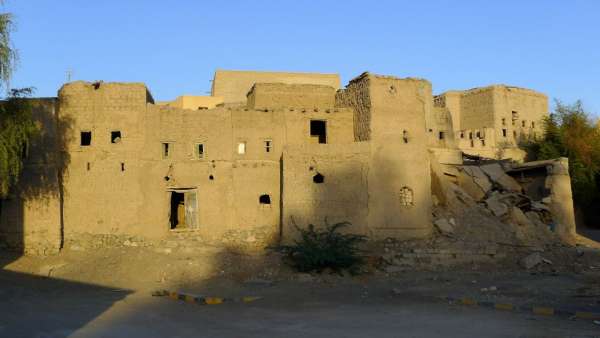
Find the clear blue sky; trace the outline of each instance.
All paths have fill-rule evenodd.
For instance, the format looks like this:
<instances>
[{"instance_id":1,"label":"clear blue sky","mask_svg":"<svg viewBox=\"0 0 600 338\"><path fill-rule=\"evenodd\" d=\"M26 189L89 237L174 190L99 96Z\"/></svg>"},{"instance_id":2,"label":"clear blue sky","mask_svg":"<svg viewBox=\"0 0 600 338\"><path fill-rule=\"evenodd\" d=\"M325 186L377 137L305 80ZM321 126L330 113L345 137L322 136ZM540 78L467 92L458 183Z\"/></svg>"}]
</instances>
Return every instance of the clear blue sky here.
<instances>
[{"instance_id":1,"label":"clear blue sky","mask_svg":"<svg viewBox=\"0 0 600 338\"><path fill-rule=\"evenodd\" d=\"M276 70L340 73L343 83L365 71L400 76L424 77L432 82L435 94L450 89L464 89L496 83L501 83L531 88L568 102L581 98L588 110L600 114L600 0L441 1L317 0L240 1L78 0L5 0L4 9L15 14L17 26L13 41L20 52L20 64L12 83L13 87L36 86L36 96L54 96L66 79L66 69L72 69L75 80L134 81L146 82L156 100L172 99L181 94L204 95L210 88L210 81L215 69Z\"/></svg>"}]
</instances>

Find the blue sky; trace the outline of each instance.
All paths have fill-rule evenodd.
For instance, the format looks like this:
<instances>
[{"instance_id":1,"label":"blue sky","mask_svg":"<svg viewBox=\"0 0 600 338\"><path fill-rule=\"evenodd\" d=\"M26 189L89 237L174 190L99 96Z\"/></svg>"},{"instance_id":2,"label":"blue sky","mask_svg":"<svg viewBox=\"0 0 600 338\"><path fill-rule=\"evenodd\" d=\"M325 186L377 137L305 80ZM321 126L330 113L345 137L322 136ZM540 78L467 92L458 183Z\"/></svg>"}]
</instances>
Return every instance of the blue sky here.
<instances>
[{"instance_id":1,"label":"blue sky","mask_svg":"<svg viewBox=\"0 0 600 338\"><path fill-rule=\"evenodd\" d=\"M600 1L555 0L485 1L343 1L325 0L235 1L217 0L209 1L109 0L93 1L71 0L5 0L4 10L14 13L17 25L13 40L20 53L20 63L12 82L13 87L35 86L37 96L55 96L58 89L66 80L66 71L72 68L74 80L135 81L146 82L156 100L168 100L182 94L206 95L215 69L276 70L340 73L343 83L365 71L404 77L409 76L426 78L432 82L435 94L450 89L464 89L496 83L501 83L531 88L567 102L582 99L587 109L600 114Z\"/></svg>"}]
</instances>

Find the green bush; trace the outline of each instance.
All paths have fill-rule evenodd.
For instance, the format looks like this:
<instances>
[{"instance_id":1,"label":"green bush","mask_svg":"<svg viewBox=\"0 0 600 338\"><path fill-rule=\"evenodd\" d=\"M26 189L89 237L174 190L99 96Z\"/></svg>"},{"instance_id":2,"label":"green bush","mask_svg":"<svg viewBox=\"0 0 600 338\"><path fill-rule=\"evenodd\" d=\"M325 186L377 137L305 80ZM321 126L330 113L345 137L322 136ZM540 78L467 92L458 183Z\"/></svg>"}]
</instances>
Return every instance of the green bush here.
<instances>
[{"instance_id":1,"label":"green bush","mask_svg":"<svg viewBox=\"0 0 600 338\"><path fill-rule=\"evenodd\" d=\"M367 237L363 235L338 233L338 230L352 224L348 222L337 223L330 226L326 223L326 227L317 230L313 224L309 224L306 229L300 228L294 224L294 225L301 235L299 239L295 240L293 245L284 245L277 247L278 251L286 253L288 258L288 262L296 269L301 272L308 272L315 271L320 272L328 268L336 272L343 270L347 270L354 274L364 262L364 257L361 255L362 251L357 246L366 241Z\"/></svg>"}]
</instances>

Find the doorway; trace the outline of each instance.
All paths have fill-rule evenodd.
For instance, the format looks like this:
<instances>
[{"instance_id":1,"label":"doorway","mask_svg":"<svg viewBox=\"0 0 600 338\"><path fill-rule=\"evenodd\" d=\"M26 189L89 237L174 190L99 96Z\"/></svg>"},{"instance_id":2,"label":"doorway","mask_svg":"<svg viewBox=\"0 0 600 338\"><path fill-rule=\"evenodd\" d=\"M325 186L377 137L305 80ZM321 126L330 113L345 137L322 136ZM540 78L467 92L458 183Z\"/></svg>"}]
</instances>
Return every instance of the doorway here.
<instances>
[{"instance_id":1,"label":"doorway","mask_svg":"<svg viewBox=\"0 0 600 338\"><path fill-rule=\"evenodd\" d=\"M178 189L170 191L170 212L169 219L170 229L193 229L197 228L197 205L196 190L188 189Z\"/></svg>"}]
</instances>

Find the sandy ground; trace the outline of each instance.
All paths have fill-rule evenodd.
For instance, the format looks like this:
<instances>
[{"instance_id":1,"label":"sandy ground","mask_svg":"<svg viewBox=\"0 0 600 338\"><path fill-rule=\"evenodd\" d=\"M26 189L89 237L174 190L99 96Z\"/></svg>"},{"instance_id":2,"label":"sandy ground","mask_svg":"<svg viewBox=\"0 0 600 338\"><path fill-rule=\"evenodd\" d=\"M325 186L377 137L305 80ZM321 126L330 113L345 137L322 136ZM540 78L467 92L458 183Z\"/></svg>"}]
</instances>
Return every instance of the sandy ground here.
<instances>
[{"instance_id":1,"label":"sandy ground","mask_svg":"<svg viewBox=\"0 0 600 338\"><path fill-rule=\"evenodd\" d=\"M483 308L470 308L449 304L441 299L445 296L466 296L499 302L583 308L600 312L600 270L590 269L578 273L554 271L537 272L488 266L472 268L404 272L390 275L379 272L353 277L332 274L320 275L297 274L282 264L278 255L243 255L230 252L223 248L205 246L191 250L175 250L170 254L159 253L155 248L115 248L81 252L65 251L57 256L42 258L3 256L0 273L0 337L306 337L396 337L400 336L429 337L438 336L457 337L480 336L500 337L513 336L536 337L600 337L600 326L588 320L572 320L562 317L543 317L522 313L505 313ZM151 292L158 289L180 290L202 295L226 297L261 296L261 300L248 304L234 303L204 306L174 301L164 297L152 297ZM496 291L484 291L494 286Z\"/></svg>"}]
</instances>

